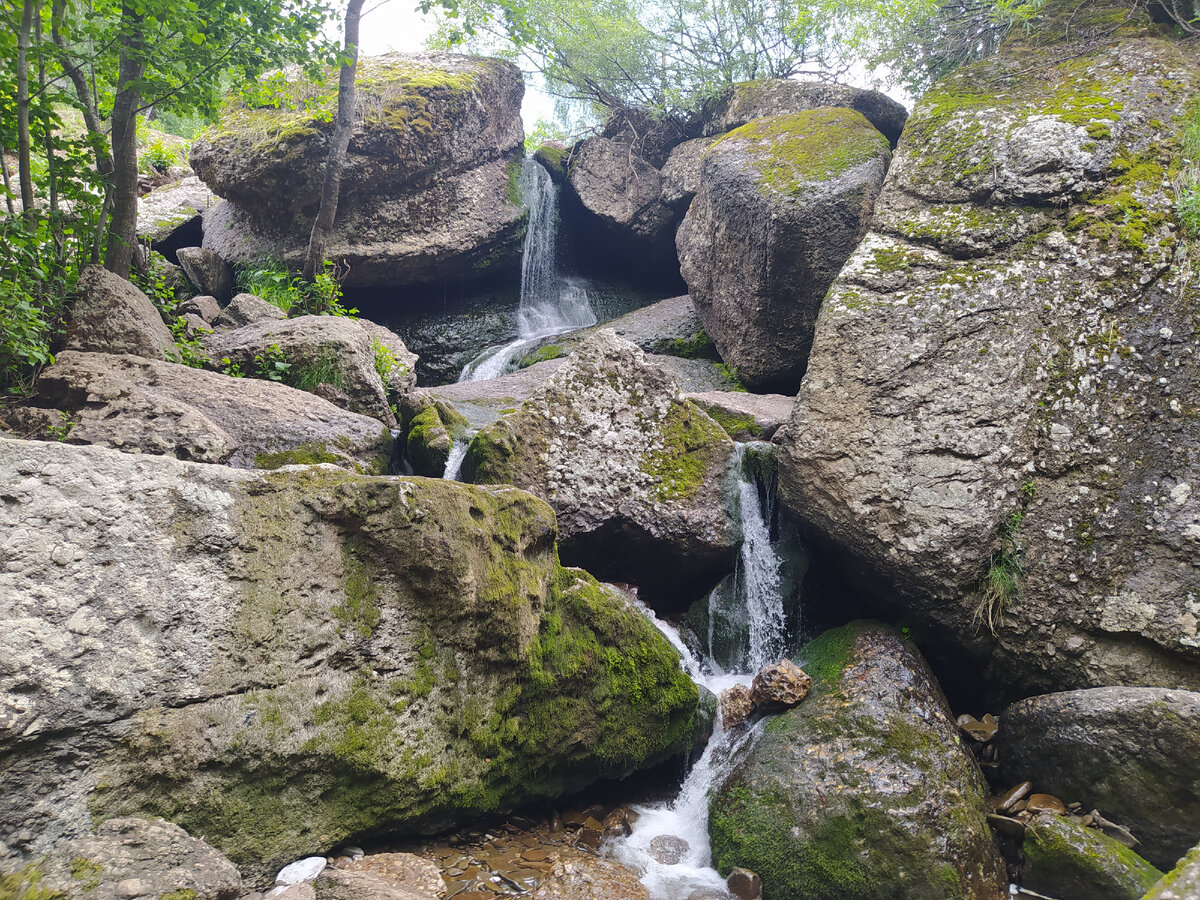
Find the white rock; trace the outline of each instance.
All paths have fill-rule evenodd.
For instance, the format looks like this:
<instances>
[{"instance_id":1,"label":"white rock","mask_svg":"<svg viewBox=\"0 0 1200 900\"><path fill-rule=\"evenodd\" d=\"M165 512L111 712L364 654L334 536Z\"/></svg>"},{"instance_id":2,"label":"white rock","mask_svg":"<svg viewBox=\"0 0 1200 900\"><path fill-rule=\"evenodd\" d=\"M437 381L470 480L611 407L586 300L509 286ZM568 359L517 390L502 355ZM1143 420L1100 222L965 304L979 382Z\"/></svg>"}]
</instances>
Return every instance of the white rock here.
<instances>
[{"instance_id":1,"label":"white rock","mask_svg":"<svg viewBox=\"0 0 1200 900\"><path fill-rule=\"evenodd\" d=\"M327 863L325 857L313 856L296 861L284 867L278 874L276 878L276 884L285 886L314 880L326 867Z\"/></svg>"}]
</instances>

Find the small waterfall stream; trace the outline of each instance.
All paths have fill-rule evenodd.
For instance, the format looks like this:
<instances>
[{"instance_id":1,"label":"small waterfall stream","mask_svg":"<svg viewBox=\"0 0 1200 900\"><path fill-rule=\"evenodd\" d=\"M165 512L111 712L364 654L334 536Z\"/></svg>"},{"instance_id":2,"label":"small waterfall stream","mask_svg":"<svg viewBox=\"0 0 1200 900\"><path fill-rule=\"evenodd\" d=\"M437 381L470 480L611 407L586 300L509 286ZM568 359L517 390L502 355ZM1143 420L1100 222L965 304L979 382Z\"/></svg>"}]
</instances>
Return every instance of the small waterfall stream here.
<instances>
[{"instance_id":1,"label":"small waterfall stream","mask_svg":"<svg viewBox=\"0 0 1200 900\"><path fill-rule=\"evenodd\" d=\"M615 858L639 873L653 900L687 900L697 890L714 897L727 897L725 881L712 866L708 826L708 803L711 792L720 786L762 733L763 721L747 728L723 729L719 709L713 733L703 753L687 775L676 797L669 802L633 806L639 816L629 836L611 842L608 848ZM638 606L682 654L682 667L697 684L716 695L735 684L749 685L759 667L778 660L786 651L785 613L780 590L780 560L770 540L774 485L764 485L765 500L761 495L757 468L746 464L747 449L762 454L762 445L738 445L737 459L739 478L738 495L744 540L738 562L737 597L745 603L749 630L749 648L746 665L727 673L711 660L696 657L675 629L639 602ZM674 865L659 861L655 843L677 837L687 842L687 849Z\"/></svg>"},{"instance_id":2,"label":"small waterfall stream","mask_svg":"<svg viewBox=\"0 0 1200 900\"><path fill-rule=\"evenodd\" d=\"M546 169L528 157L524 162L520 185L523 203L530 211L524 246L518 314L518 337L507 344L489 348L465 366L459 378L459 382L491 380L505 374L521 352L543 338L596 324L597 320L582 280L559 276L557 265L558 190ZM443 475L448 481L458 478L471 436L466 435L453 443Z\"/></svg>"},{"instance_id":3,"label":"small waterfall stream","mask_svg":"<svg viewBox=\"0 0 1200 900\"><path fill-rule=\"evenodd\" d=\"M458 381L478 381L496 378L503 374L521 350L545 337L596 324L596 318L582 281L562 277L558 274L556 255L558 212L558 190L546 169L532 159L525 159L520 184L523 202L530 212L523 253L517 339L507 344L490 348L467 364Z\"/></svg>"}]
</instances>

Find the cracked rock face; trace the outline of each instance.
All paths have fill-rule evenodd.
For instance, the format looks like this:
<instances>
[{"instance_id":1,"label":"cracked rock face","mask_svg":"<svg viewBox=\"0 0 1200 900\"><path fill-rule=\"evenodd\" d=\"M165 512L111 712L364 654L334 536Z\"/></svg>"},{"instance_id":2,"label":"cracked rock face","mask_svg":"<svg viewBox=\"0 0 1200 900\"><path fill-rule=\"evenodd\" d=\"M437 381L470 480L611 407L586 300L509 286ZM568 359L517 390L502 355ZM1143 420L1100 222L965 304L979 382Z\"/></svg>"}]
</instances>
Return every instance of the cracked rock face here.
<instances>
[{"instance_id":1,"label":"cracked rock face","mask_svg":"<svg viewBox=\"0 0 1200 900\"><path fill-rule=\"evenodd\" d=\"M25 862L111 818L162 816L220 849L257 885L293 859L326 852L356 835L440 828L654 763L692 747L697 692L670 645L638 611L583 573L558 566L552 509L526 492L425 479L363 477L320 465L263 473L89 447L0 439L0 618L0 797L0 861Z\"/></svg>"},{"instance_id":2,"label":"cracked rock face","mask_svg":"<svg viewBox=\"0 0 1200 900\"><path fill-rule=\"evenodd\" d=\"M1200 421L1196 278L1188 273L1168 183L1179 152L1180 118L1200 86L1197 59L1145 21L1133 20L1113 37L1110 19L1129 10L1094 6L1073 18L1050 6L1041 32L1014 37L998 56L960 71L934 87L912 113L878 203L872 228L822 304L806 376L781 442L780 491L784 502L840 552L868 589L932 627L953 644L989 661L985 677L1029 691L1123 683L1196 688L1200 683ZM1055 40L1070 25L1071 53ZM996 635L978 623L990 613Z\"/></svg>"},{"instance_id":3,"label":"cracked rock face","mask_svg":"<svg viewBox=\"0 0 1200 900\"><path fill-rule=\"evenodd\" d=\"M603 579L636 583L649 603L684 604L717 581L728 570L739 535L727 509L726 482L735 447L720 426L698 407L683 399L668 370L648 361L641 350L605 328L588 339L517 411L482 430L472 442L464 464L464 476L479 483L512 483L544 498L556 509L563 560L585 566Z\"/></svg>"}]
</instances>

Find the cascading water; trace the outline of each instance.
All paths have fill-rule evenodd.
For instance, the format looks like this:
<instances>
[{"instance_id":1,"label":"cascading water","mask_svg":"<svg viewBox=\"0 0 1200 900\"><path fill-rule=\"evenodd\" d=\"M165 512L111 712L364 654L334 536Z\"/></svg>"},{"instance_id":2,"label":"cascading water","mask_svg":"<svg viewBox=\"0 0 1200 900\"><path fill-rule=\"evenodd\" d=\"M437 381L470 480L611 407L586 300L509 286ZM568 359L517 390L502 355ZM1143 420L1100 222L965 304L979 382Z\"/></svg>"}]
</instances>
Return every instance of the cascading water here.
<instances>
[{"instance_id":1,"label":"cascading water","mask_svg":"<svg viewBox=\"0 0 1200 900\"><path fill-rule=\"evenodd\" d=\"M597 320L582 282L575 279L563 278L558 274L556 255L558 207L558 191L546 169L531 159L525 159L520 185L524 205L530 210L523 255L520 300L518 310L518 338L506 345L490 348L468 364L460 376L459 381L477 381L495 378L502 375L521 350L542 338L595 324Z\"/></svg>"},{"instance_id":2,"label":"cascading water","mask_svg":"<svg viewBox=\"0 0 1200 900\"><path fill-rule=\"evenodd\" d=\"M462 371L458 381L480 381L493 379L503 375L522 351L542 338L596 324L596 317L582 281L558 275L556 253L558 209L558 191L546 169L531 159L525 159L520 184L523 202L530 212L523 253L517 339L505 345L489 348L469 363ZM443 478L457 480L471 435L464 435L452 445Z\"/></svg>"},{"instance_id":3,"label":"cascading water","mask_svg":"<svg viewBox=\"0 0 1200 900\"><path fill-rule=\"evenodd\" d=\"M712 866L708 829L710 793L721 785L762 732L762 721L753 727L724 730L719 711L714 731L702 755L686 777L677 796L671 802L633 806L639 816L629 836L613 841L608 849L621 862L639 872L652 900L686 900L697 890L719 897L726 896L724 880ZM763 459L763 445L738 445L739 500L744 540L738 562L736 598L744 602L749 635L745 664L732 673L726 673L710 659L700 659L691 652L674 628L658 619L649 609L637 604L682 654L682 667L697 684L717 695L736 684L748 685L761 665L778 660L786 650L785 614L781 593L781 562L770 540L773 499L771 485L765 485L765 499L761 496L756 467L746 465L746 453L756 453ZM688 846L676 863L668 863L655 843L673 838L682 839Z\"/></svg>"}]
</instances>

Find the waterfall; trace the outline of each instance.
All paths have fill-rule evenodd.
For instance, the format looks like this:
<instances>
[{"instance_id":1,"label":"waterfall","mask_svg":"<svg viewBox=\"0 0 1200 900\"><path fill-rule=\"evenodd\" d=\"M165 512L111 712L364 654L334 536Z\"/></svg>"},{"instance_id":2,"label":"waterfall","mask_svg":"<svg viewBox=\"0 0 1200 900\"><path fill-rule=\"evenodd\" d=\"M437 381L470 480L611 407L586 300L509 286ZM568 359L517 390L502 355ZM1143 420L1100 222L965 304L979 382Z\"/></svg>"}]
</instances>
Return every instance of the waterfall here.
<instances>
[{"instance_id":1,"label":"waterfall","mask_svg":"<svg viewBox=\"0 0 1200 900\"><path fill-rule=\"evenodd\" d=\"M522 350L542 338L595 324L597 320L582 282L576 279L563 278L558 273L556 255L558 211L558 190L546 169L528 157L524 162L520 185L523 204L530 210L523 253L517 339L504 345L490 348L468 363L460 376L459 381L487 380L501 376Z\"/></svg>"},{"instance_id":2,"label":"waterfall","mask_svg":"<svg viewBox=\"0 0 1200 900\"><path fill-rule=\"evenodd\" d=\"M781 590L780 559L771 543L771 527L774 498L773 484L767 483L760 495L758 473L747 462L747 452L762 454L764 445L738 444L740 515L744 540L739 555L739 570L735 582L738 599L742 600L747 614L749 635L748 667L751 674L769 663L779 660L785 649L785 615Z\"/></svg>"},{"instance_id":3,"label":"waterfall","mask_svg":"<svg viewBox=\"0 0 1200 900\"><path fill-rule=\"evenodd\" d=\"M718 712L714 732L699 760L688 773L676 797L669 802L633 806L639 816L629 836L610 842L609 849L619 861L637 871L652 900L685 900L698 890L725 897L725 880L713 869L708 831L710 794L721 786L763 731L763 724L725 731ZM737 462L739 481L738 500L744 539L737 562L735 602L743 604L748 627L748 651L734 672L726 673L710 659L697 658L672 627L639 602L632 600L681 653L681 667L699 685L717 695L736 684L748 685L761 665L778 660L786 652L786 625L781 586L781 561L770 540L774 506L772 473L760 487L765 461L771 460L769 444L738 444ZM653 840L666 837L682 838L689 846L678 863L668 865L655 859ZM712 640L710 613L709 648Z\"/></svg>"}]
</instances>

